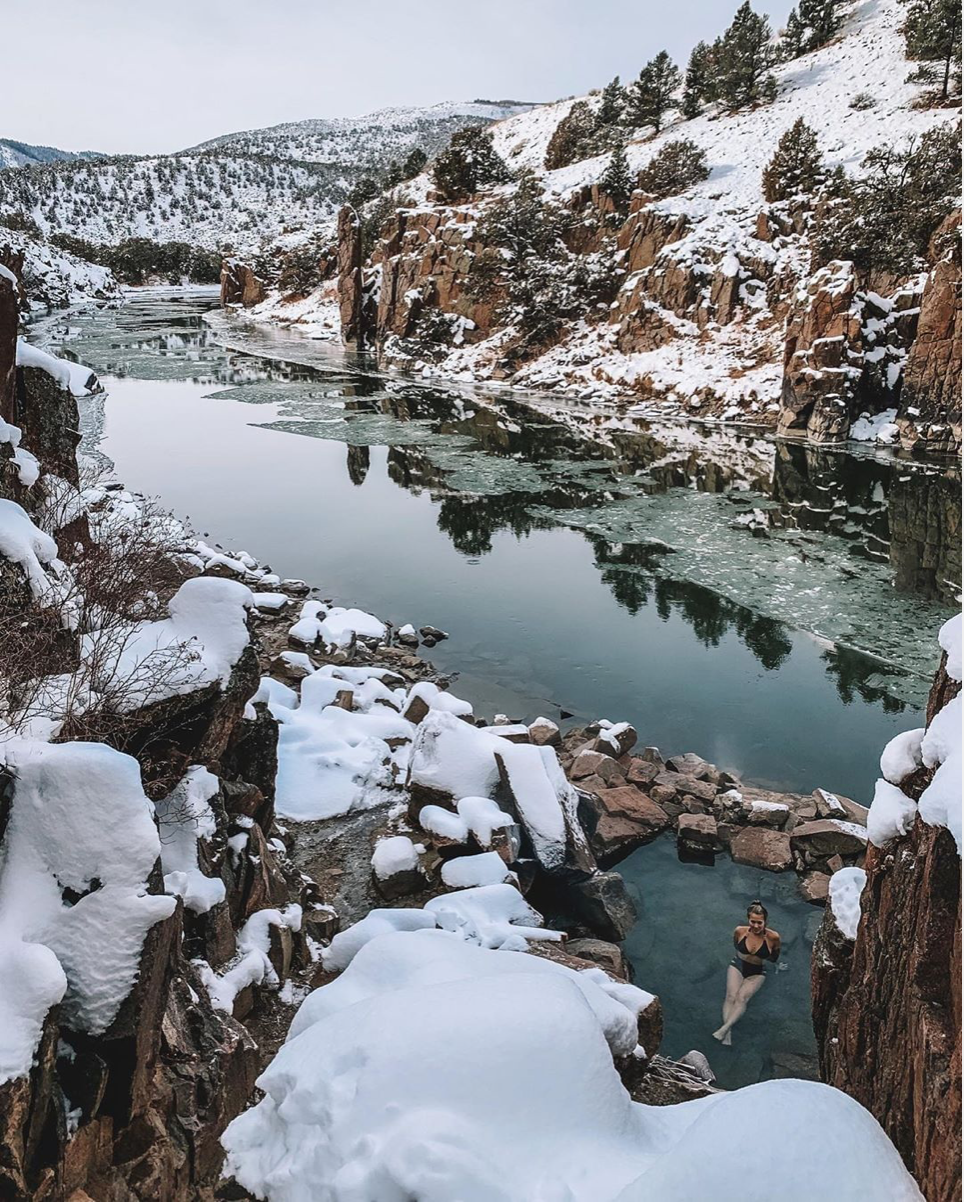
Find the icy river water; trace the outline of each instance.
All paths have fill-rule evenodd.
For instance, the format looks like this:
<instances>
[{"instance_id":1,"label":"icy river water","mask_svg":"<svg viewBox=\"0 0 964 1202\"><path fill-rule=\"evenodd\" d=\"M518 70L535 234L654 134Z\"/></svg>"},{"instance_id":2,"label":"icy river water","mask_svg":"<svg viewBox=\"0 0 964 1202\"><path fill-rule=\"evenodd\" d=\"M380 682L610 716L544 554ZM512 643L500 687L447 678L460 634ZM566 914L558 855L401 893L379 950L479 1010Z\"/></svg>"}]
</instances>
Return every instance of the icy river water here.
<instances>
[{"instance_id":1,"label":"icy river water","mask_svg":"<svg viewBox=\"0 0 964 1202\"><path fill-rule=\"evenodd\" d=\"M869 802L881 748L897 731L917 725L935 662L935 631L952 610L960 569L960 487L955 468L860 450L818 450L746 430L656 422L545 397L390 377L334 346L223 317L212 294L136 293L120 308L46 319L39 339L94 367L108 391L83 413L85 448L106 458L129 487L152 494L208 537L320 586L323 595L394 621L438 625L452 636L429 653L480 713L630 720L644 742L670 752L690 750L767 787L808 792L818 785ZM780 1071L780 1054L811 1053L807 972L816 912L794 900L795 881L740 868L721 856L715 868L678 864L672 842L660 839L621 866L640 899L642 919L626 945L645 986L661 994L668 1017L666 1051L678 1055L695 1045L708 1053L723 1084L735 1085ZM768 897L788 950L786 971L773 974L732 1053L705 1037L716 1024L730 933L748 896Z\"/></svg>"}]
</instances>

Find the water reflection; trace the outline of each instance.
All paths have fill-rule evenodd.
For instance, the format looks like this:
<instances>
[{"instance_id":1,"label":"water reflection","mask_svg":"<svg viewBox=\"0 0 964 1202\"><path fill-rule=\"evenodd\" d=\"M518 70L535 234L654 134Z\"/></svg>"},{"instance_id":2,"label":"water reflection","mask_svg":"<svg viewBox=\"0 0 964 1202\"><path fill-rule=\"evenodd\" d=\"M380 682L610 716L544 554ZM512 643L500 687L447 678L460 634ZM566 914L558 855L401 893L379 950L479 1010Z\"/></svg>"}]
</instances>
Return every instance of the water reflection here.
<instances>
[{"instance_id":1,"label":"water reflection","mask_svg":"<svg viewBox=\"0 0 964 1202\"><path fill-rule=\"evenodd\" d=\"M698 725L693 689L704 690L707 715L735 689L767 715L775 692L746 677L732 648L791 692L782 704L805 711L813 740L835 728L831 703L891 714L922 701L933 666L933 634L953 601L960 569L958 466L824 450L774 441L753 430L675 425L538 397L384 377L362 360L302 338L238 325L216 313L214 331L203 320L213 301L140 296L113 312L52 319L45 333L115 380L114 443L135 483L143 481L227 537L262 538L251 550L274 559L286 541L292 546L291 572L307 576L315 553L325 577L341 576L349 599L376 607L411 590L457 610L424 617L479 632L471 662L526 694L560 695L571 710L597 689L615 717L631 711L651 723ZM149 446L151 426L167 408L187 439L215 440L220 451L184 491ZM768 780L791 784L762 732L741 738L766 765ZM320 516L317 552L293 542L304 512ZM864 735L875 759L889 727L867 723ZM88 448L103 439L95 404L86 413ZM659 687L673 704L649 697L653 660L661 660ZM439 537L462 564L476 569L471 581L436 545ZM463 635L463 661L450 646L440 656L464 670L467 653ZM612 601L607 610L589 587L586 570ZM686 734L685 745L712 752L695 729ZM589 649L560 645L559 638L585 640ZM229 461L243 441L246 467ZM807 654L800 630L819 636ZM138 420L120 419L124 406L137 407ZM711 662L694 656L689 645L714 654Z\"/></svg>"}]
</instances>

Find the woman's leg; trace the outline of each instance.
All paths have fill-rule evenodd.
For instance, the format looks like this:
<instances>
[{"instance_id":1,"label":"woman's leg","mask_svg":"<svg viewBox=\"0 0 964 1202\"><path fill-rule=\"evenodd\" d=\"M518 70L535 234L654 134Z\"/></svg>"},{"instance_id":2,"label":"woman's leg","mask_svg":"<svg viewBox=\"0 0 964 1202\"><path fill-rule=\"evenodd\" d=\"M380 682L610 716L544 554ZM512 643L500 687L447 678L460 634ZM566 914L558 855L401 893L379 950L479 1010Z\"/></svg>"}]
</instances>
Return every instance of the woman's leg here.
<instances>
[{"instance_id":1,"label":"woman's leg","mask_svg":"<svg viewBox=\"0 0 964 1202\"><path fill-rule=\"evenodd\" d=\"M760 988L765 980L763 973L743 979L729 1017L718 1031L714 1033L716 1038L728 1046L732 1042L730 1034L732 1028L742 1017L746 1010L749 1001Z\"/></svg>"},{"instance_id":2,"label":"woman's leg","mask_svg":"<svg viewBox=\"0 0 964 1202\"><path fill-rule=\"evenodd\" d=\"M738 998L743 980L742 972L731 964L727 966L726 985L726 991L722 1009L722 1014L724 1025L713 1036L722 1040L727 1032L726 1025L731 1017Z\"/></svg>"}]
</instances>

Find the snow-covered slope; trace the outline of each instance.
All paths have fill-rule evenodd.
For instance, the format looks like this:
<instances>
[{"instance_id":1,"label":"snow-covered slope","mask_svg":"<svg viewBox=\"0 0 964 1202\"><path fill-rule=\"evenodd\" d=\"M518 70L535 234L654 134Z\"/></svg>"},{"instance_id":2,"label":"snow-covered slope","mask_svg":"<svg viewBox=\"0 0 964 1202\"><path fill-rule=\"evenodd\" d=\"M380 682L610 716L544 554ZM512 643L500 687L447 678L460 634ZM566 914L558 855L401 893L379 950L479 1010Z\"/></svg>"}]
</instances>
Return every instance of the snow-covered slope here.
<instances>
[{"instance_id":1,"label":"snow-covered slope","mask_svg":"<svg viewBox=\"0 0 964 1202\"><path fill-rule=\"evenodd\" d=\"M635 172L645 167L666 142L684 136L705 150L711 173L706 181L662 204L661 208L700 219L754 217L762 205L761 175L780 137L800 116L817 132L820 148L830 167L841 165L853 173L869 149L917 136L934 125L957 118L955 113L940 109L918 110L914 106L922 87L906 81L914 66L906 60L901 29L907 10L898 0L859 0L851 8L835 41L775 69L779 90L775 101L754 110L721 117L710 112L688 121L676 118L654 139L644 131L626 147L630 166ZM495 148L515 167L530 167L544 174L547 190L560 195L598 179L608 163L608 154L547 173L543 169L546 148L554 130L574 102L570 100L536 109L500 123L493 131ZM870 107L854 107L853 102L860 93L868 93Z\"/></svg>"},{"instance_id":2,"label":"snow-covered slope","mask_svg":"<svg viewBox=\"0 0 964 1202\"><path fill-rule=\"evenodd\" d=\"M103 157L99 152L91 151L72 152L53 147L29 144L0 137L0 169L63 161L89 160Z\"/></svg>"},{"instance_id":3,"label":"snow-covered slope","mask_svg":"<svg viewBox=\"0 0 964 1202\"><path fill-rule=\"evenodd\" d=\"M783 383L786 316L811 270L811 248L805 222L762 231L757 222L765 207L761 176L781 137L801 117L814 132L826 167L859 175L867 151L888 145L903 148L932 128L958 120L952 108L925 107L922 84L908 82L915 65L907 60L902 26L907 12L900 0L860 0L842 4L842 28L829 44L776 67L777 94L774 102L727 115L710 104L700 116L685 121L677 112L656 137L647 129L628 130L627 162L634 177L672 140L685 138L704 151L709 177L680 193L647 204L624 225L608 270L623 277L607 322L590 313L565 327L554 346L510 373L516 385L569 389L581 395L609 395L629 391L683 405L711 403L717 416L749 412L775 420ZM538 174L547 197L566 205L600 180L610 162L609 152L546 172L545 157L551 137L574 103L571 98L511 117L493 126L494 147L516 173L526 168ZM403 318L379 333L393 362L430 374L468 379L504 376L505 330L455 346L445 358L421 353L415 338L403 346L389 336L405 326ZM405 187L409 226L429 218L431 182L427 173ZM468 206L479 209L505 189L496 190ZM457 314L475 320L460 302L455 292ZM451 217L462 230L472 214ZM469 223L466 248L475 254ZM595 108L599 94L583 98Z\"/></svg>"},{"instance_id":4,"label":"snow-covered slope","mask_svg":"<svg viewBox=\"0 0 964 1202\"><path fill-rule=\"evenodd\" d=\"M526 108L516 103L469 102L408 109L388 109L359 118L308 121L228 135L181 153L157 156L119 156L91 161L51 162L0 172L0 213L24 214L36 222L44 236L58 231L96 243L114 244L135 236L160 241L182 241L210 249L250 252L292 230L312 230L331 221L356 179L418 147L431 155L447 143L453 132L469 124L485 124Z\"/></svg>"},{"instance_id":5,"label":"snow-covered slope","mask_svg":"<svg viewBox=\"0 0 964 1202\"><path fill-rule=\"evenodd\" d=\"M0 263L5 259L17 266L17 273L22 283L30 310L36 312L119 298L120 288L112 272L107 268L94 264L22 232L0 228Z\"/></svg>"},{"instance_id":6,"label":"snow-covered slope","mask_svg":"<svg viewBox=\"0 0 964 1202\"><path fill-rule=\"evenodd\" d=\"M420 148L431 156L446 144L453 133L469 124L483 124L508 118L528 110L532 106L512 101L441 103L423 108L412 107L388 108L357 117L329 119L312 119L224 135L201 144L193 150L226 150L247 154L261 154L310 162L364 165L377 165L393 158L401 159L415 148Z\"/></svg>"}]
</instances>

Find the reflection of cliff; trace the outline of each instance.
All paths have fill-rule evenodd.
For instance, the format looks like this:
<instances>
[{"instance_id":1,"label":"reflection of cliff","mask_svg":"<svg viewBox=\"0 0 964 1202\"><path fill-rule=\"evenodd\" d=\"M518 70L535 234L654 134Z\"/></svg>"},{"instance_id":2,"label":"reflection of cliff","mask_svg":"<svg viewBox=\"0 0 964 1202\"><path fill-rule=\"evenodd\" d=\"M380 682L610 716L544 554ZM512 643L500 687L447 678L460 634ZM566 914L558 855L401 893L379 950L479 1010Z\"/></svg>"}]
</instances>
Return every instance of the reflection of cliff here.
<instances>
[{"instance_id":1,"label":"reflection of cliff","mask_svg":"<svg viewBox=\"0 0 964 1202\"><path fill-rule=\"evenodd\" d=\"M349 478L355 486L361 486L364 482L370 467L370 447L363 445L347 444L347 456L346 465Z\"/></svg>"},{"instance_id":2,"label":"reflection of cliff","mask_svg":"<svg viewBox=\"0 0 964 1202\"><path fill-rule=\"evenodd\" d=\"M902 469L903 465L870 458L852 458L800 444L778 444L772 497L780 503L779 520L798 528L833 533L853 541L854 553L891 564L896 588L953 603L960 588L961 573L960 478L956 468L941 473Z\"/></svg>"}]
</instances>

